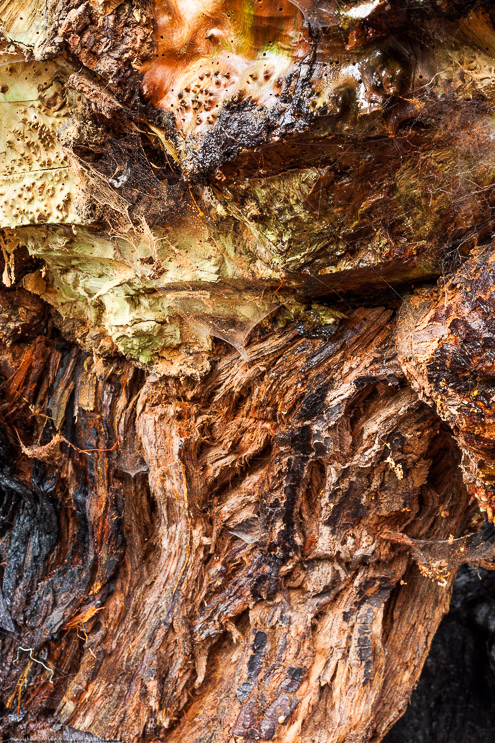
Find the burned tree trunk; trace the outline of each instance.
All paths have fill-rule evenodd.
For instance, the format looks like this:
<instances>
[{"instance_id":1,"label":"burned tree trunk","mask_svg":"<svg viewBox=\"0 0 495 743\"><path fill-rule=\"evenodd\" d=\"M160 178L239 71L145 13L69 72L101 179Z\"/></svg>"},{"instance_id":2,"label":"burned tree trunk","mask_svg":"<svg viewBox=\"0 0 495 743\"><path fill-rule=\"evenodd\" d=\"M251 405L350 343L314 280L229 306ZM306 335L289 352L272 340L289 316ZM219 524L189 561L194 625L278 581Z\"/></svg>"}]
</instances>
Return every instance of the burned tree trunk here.
<instances>
[{"instance_id":1,"label":"burned tree trunk","mask_svg":"<svg viewBox=\"0 0 495 743\"><path fill-rule=\"evenodd\" d=\"M495 507L493 271L495 18L490 2L288 2L128 2L1 0L0 113L4 158L0 173L0 214L3 287L0 292L0 521L1 555L0 614L2 725L7 735L43 741L75 730L118 741L378 743L405 709L441 618L447 610L457 567L463 563L491 566L495 548L480 511L492 522Z\"/></svg>"}]
</instances>

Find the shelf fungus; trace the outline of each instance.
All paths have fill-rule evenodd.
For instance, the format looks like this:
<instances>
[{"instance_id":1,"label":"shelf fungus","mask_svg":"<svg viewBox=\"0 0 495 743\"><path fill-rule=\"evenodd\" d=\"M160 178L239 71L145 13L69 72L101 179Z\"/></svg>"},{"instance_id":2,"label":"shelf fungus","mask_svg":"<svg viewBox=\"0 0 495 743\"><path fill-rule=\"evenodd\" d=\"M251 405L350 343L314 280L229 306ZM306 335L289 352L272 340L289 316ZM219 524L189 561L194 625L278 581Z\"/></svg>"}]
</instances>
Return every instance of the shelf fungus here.
<instances>
[{"instance_id":1,"label":"shelf fungus","mask_svg":"<svg viewBox=\"0 0 495 743\"><path fill-rule=\"evenodd\" d=\"M493 564L494 533L478 531L495 513L494 259L495 207L495 13L492 2L372 0L56 0L0 0L0 636L4 728L13 738L44 739L75 730L125 743L224 743L272 740L281 743L379 742L404 710L448 601L456 568L462 562Z\"/></svg>"}]
</instances>

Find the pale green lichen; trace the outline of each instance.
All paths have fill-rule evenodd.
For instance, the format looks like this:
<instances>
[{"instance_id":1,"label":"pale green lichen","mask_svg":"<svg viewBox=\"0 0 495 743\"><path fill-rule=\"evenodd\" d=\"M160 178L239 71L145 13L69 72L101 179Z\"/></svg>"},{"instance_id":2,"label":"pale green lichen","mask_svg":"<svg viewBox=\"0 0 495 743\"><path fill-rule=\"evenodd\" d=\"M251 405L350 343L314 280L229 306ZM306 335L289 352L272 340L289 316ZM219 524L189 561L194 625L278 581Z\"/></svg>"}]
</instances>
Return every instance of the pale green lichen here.
<instances>
[{"instance_id":1,"label":"pale green lichen","mask_svg":"<svg viewBox=\"0 0 495 743\"><path fill-rule=\"evenodd\" d=\"M89 328L102 328L120 351L143 364L152 363L157 369L175 373L184 368L184 355L204 354L210 352L212 337L221 338L242 353L250 330L273 310L274 304L268 292L265 298L263 290L247 292L240 287L235 290L225 283L223 259L214 242L209 243L205 235L199 240L184 232L164 238L164 231L157 228L151 241L148 232L130 231L126 237L120 236L111 237L83 227L27 227L4 231L4 246L11 252L23 245L31 255L43 257L49 268L42 283L32 280L29 289L38 293L57 310L65 321L78 320L80 341L87 344L94 337ZM174 362L169 355L172 350L179 352ZM211 291L199 290L199 286L211 287ZM188 374L194 365L188 364Z\"/></svg>"}]
</instances>

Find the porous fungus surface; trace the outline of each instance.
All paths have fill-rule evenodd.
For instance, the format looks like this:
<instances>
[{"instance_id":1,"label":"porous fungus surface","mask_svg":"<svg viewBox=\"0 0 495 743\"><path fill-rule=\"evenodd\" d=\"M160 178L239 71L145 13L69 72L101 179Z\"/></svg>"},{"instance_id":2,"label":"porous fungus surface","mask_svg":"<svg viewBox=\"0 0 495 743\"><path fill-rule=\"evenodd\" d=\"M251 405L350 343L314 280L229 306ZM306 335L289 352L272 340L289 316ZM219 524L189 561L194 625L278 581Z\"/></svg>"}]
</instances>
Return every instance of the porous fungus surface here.
<instances>
[{"instance_id":1,"label":"porous fungus surface","mask_svg":"<svg viewBox=\"0 0 495 743\"><path fill-rule=\"evenodd\" d=\"M58 129L69 119L76 95L65 87L68 66L51 62L26 61L22 55L5 51L0 56L0 150L3 154L0 163L0 226L9 228L44 223L80 223L75 204L78 179L57 136Z\"/></svg>"},{"instance_id":2,"label":"porous fungus surface","mask_svg":"<svg viewBox=\"0 0 495 743\"><path fill-rule=\"evenodd\" d=\"M454 2L448 15L434 1L420 9L381 2L315 3L267 0L195 3L142 0L138 3L75 3L70 9L50 3L41 31L35 3L29 4L24 26L7 11L1 25L7 41L0 69L3 149L8 153L2 164L0 218L8 261L19 244L44 261L43 275L24 280L60 312L62 328L103 353L121 352L138 362L172 374L202 374L208 367L213 338L221 338L240 350L253 327L279 306L295 302L308 310L313 297L437 276L453 254L484 244L492 230L492 186L495 163L493 112L495 35L491 13ZM61 60L68 48L72 66Z\"/></svg>"}]
</instances>

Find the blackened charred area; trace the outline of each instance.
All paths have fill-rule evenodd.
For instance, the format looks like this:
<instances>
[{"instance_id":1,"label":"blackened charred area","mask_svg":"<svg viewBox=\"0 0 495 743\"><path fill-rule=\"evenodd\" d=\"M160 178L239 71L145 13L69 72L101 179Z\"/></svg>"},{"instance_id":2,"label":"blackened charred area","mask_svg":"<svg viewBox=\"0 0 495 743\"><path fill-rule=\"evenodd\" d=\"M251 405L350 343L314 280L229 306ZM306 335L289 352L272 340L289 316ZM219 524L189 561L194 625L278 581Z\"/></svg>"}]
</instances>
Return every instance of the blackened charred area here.
<instances>
[{"instance_id":1,"label":"blackened charred area","mask_svg":"<svg viewBox=\"0 0 495 743\"><path fill-rule=\"evenodd\" d=\"M324 383L319 386L315 391L310 393L304 400L297 413L296 420L304 421L314 419L324 411L325 405L325 400L329 389L332 383L332 379L327 379ZM304 444L302 439L303 446L306 454L309 453L310 447L308 443ZM303 432L305 427L304 426L302 430Z\"/></svg>"},{"instance_id":2,"label":"blackened charred area","mask_svg":"<svg viewBox=\"0 0 495 743\"><path fill-rule=\"evenodd\" d=\"M266 144L273 129L269 116L252 102L247 101L243 103L232 103L225 105L220 114L218 122L213 129L203 136L198 136L198 142L196 146L188 147L184 160L184 164L188 179L192 182L203 182L208 175L233 160L243 151L247 149L252 150Z\"/></svg>"},{"instance_id":3,"label":"blackened charred area","mask_svg":"<svg viewBox=\"0 0 495 743\"><path fill-rule=\"evenodd\" d=\"M280 439L285 440L287 449L292 452L285 461L284 485L282 493L279 498L264 502L262 512L262 518L265 528L270 529L276 528L276 546L277 554L282 560L286 560L292 554L298 550L296 536L297 527L295 518L296 510L300 497L301 485L304 481L309 461L313 454L312 437L313 431L311 425L306 424L297 428ZM275 549L275 544L270 544L268 549Z\"/></svg>"},{"instance_id":4,"label":"blackened charred area","mask_svg":"<svg viewBox=\"0 0 495 743\"><path fill-rule=\"evenodd\" d=\"M120 135L88 148L75 147L74 151L92 187L89 194L96 206L95 217L99 219L108 221L114 228L127 219L139 224L144 222L151 227L178 215L184 207L186 188L178 182L178 176L171 167L163 151L153 146L150 140L139 134L133 134L123 130ZM104 211L102 205L108 207Z\"/></svg>"},{"instance_id":5,"label":"blackened charred area","mask_svg":"<svg viewBox=\"0 0 495 743\"><path fill-rule=\"evenodd\" d=\"M31 635L31 631L36 625L31 603L36 589L39 574L48 556L55 547L58 535L57 512L56 503L50 496L50 492L53 488L53 483L43 483L38 479L37 487L29 488L18 480L13 472L14 452L2 432L0 439L0 498L1 560L3 567L3 573L1 589L3 607L2 628L10 632Z\"/></svg>"},{"instance_id":6,"label":"blackened charred area","mask_svg":"<svg viewBox=\"0 0 495 743\"><path fill-rule=\"evenodd\" d=\"M383 743L440 743L463 742L492 743L495 733L495 709L493 703L495 691L495 573L484 569L464 566L460 568L455 584L450 611L443 621L434 639L419 682L411 698L411 703L405 714L386 737Z\"/></svg>"},{"instance_id":7,"label":"blackened charred area","mask_svg":"<svg viewBox=\"0 0 495 743\"><path fill-rule=\"evenodd\" d=\"M123 542L119 493L111 478L114 458L112 433L98 412L80 408L74 389L88 382L87 357L61 338L54 329L45 327L44 339L35 339L36 355L25 341L24 333L3 350L0 364L4 378L0 392L0 535L1 539L0 570L0 645L3 661L0 674L8 712L12 705L8 702L23 673L29 673L29 683L43 687L47 671L27 657L18 661L19 647L29 648L51 668L57 652L61 653L60 666L66 668L78 663L79 645L67 631L66 624L74 614L93 611L102 605L111 587L111 580L122 557ZM107 396L103 390L100 397L111 407L120 393L119 374L107 381ZM16 376L8 376L12 363L23 371L23 397L17 394ZM67 680L56 671L53 687L60 688ZM43 316L32 316L36 328ZM29 317L30 305L27 301L25 317ZM10 315L16 320L15 302ZM42 693L39 704L47 706ZM107 491L105 501L100 494Z\"/></svg>"},{"instance_id":8,"label":"blackened charred area","mask_svg":"<svg viewBox=\"0 0 495 743\"><path fill-rule=\"evenodd\" d=\"M331 529L332 533L336 536L346 532L358 523L365 517L369 507L361 502L362 488L361 483L350 482L344 492L340 492L335 499L331 513L324 523Z\"/></svg>"},{"instance_id":9,"label":"blackened charred area","mask_svg":"<svg viewBox=\"0 0 495 743\"><path fill-rule=\"evenodd\" d=\"M459 392L465 392L471 388L473 383L472 376L472 363L470 351L466 348L460 347L456 344L444 343L441 347L436 350L433 359L428 365L428 378L434 389L440 391L444 385Z\"/></svg>"},{"instance_id":10,"label":"blackened charred area","mask_svg":"<svg viewBox=\"0 0 495 743\"><path fill-rule=\"evenodd\" d=\"M248 667L248 682L256 681L261 671L263 659L266 651L267 637L266 633L262 631L256 631L252 646L253 653L248 660L247 669Z\"/></svg>"},{"instance_id":11,"label":"blackened charred area","mask_svg":"<svg viewBox=\"0 0 495 743\"><path fill-rule=\"evenodd\" d=\"M192 182L205 182L216 170L229 164L246 151L251 153L268 144L272 137L288 139L288 143L300 133L307 132L314 123L315 117L310 107L312 92L311 77L314 72L315 54L310 54L288 78L284 90L275 106L268 108L258 105L252 98L236 99L227 102L220 111L217 123L203 134L194 136L185 151L183 164L185 175Z\"/></svg>"},{"instance_id":12,"label":"blackened charred area","mask_svg":"<svg viewBox=\"0 0 495 743\"><path fill-rule=\"evenodd\" d=\"M283 489L263 498L261 508L261 521L264 533L269 536L265 547L268 553L274 553L282 563L299 552L301 536L297 516L301 495L305 488L309 465L317 458L317 453L321 447L319 426L317 422L325 407L326 398L333 382L331 377L323 381L325 375L321 374L310 384L307 392L294 415L293 426L275 436L275 446L282 466L283 480ZM335 346L332 342L331 347L335 350Z\"/></svg>"}]
</instances>

